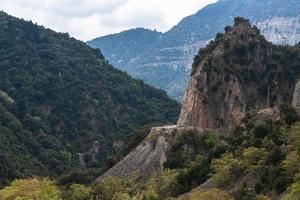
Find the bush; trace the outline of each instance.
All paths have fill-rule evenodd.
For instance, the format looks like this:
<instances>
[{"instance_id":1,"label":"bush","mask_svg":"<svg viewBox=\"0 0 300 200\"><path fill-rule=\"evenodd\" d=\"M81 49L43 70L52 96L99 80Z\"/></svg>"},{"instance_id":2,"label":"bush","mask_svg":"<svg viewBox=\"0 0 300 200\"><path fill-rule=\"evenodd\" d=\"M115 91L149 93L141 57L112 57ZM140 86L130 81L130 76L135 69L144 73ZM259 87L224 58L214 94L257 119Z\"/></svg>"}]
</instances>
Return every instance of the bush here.
<instances>
[{"instance_id":1,"label":"bush","mask_svg":"<svg viewBox=\"0 0 300 200\"><path fill-rule=\"evenodd\" d=\"M299 117L296 111L292 106L286 104L282 104L279 106L281 118L289 125L291 125L295 123L295 122L299 120Z\"/></svg>"},{"instance_id":2,"label":"bush","mask_svg":"<svg viewBox=\"0 0 300 200\"><path fill-rule=\"evenodd\" d=\"M266 149L260 148L250 147L246 149L244 149L243 155L243 159L244 161L248 172L255 172L260 171L261 168L264 167L267 161L267 154L268 156Z\"/></svg>"},{"instance_id":3,"label":"bush","mask_svg":"<svg viewBox=\"0 0 300 200\"><path fill-rule=\"evenodd\" d=\"M128 183L126 180L116 177L108 177L92 186L92 188L94 192L95 197L102 200L112 200L114 196L115 195L121 192L126 192L126 191L128 187Z\"/></svg>"},{"instance_id":4,"label":"bush","mask_svg":"<svg viewBox=\"0 0 300 200\"><path fill-rule=\"evenodd\" d=\"M235 158L234 157L233 155L229 153L225 153L220 158L212 160L211 169L212 167L212 178L217 185L223 187L221 186L226 186L234 181L237 177L241 176L245 169L243 161Z\"/></svg>"},{"instance_id":5,"label":"bush","mask_svg":"<svg viewBox=\"0 0 300 200\"><path fill-rule=\"evenodd\" d=\"M285 171L285 172L289 177L293 177L295 174L299 172L300 166L300 157L297 151L292 151L288 153L285 160L282 163L282 167Z\"/></svg>"},{"instance_id":6,"label":"bush","mask_svg":"<svg viewBox=\"0 0 300 200\"><path fill-rule=\"evenodd\" d=\"M233 200L233 199L229 194L228 192L219 189L211 188L213 189L202 190L193 192L185 196L188 196L186 197L179 198L179 200L211 200Z\"/></svg>"},{"instance_id":7,"label":"bush","mask_svg":"<svg viewBox=\"0 0 300 200\"><path fill-rule=\"evenodd\" d=\"M53 181L46 179L32 178L34 179L26 179L16 180L11 183L11 185L6 187L0 191L0 199L3 200L11 200L15 199L26 200L62 200L61 193L57 186L55 185Z\"/></svg>"},{"instance_id":8,"label":"bush","mask_svg":"<svg viewBox=\"0 0 300 200\"><path fill-rule=\"evenodd\" d=\"M65 174L59 177L58 180L58 184L60 185L67 186L75 183L80 184L89 184L93 182L95 178L92 173L88 172L90 171L77 169L67 174Z\"/></svg>"},{"instance_id":9,"label":"bush","mask_svg":"<svg viewBox=\"0 0 300 200\"><path fill-rule=\"evenodd\" d=\"M206 149L210 149L210 150L217 146L219 144L220 140L220 133L214 131L210 131L210 132L204 134L203 138Z\"/></svg>"},{"instance_id":10,"label":"bush","mask_svg":"<svg viewBox=\"0 0 300 200\"><path fill-rule=\"evenodd\" d=\"M68 194L66 198L64 199L69 200L91 200L93 199L92 192L91 188L87 187L83 185L78 184L75 184L71 185L67 193Z\"/></svg>"},{"instance_id":11,"label":"bush","mask_svg":"<svg viewBox=\"0 0 300 200\"><path fill-rule=\"evenodd\" d=\"M205 147L202 135L195 131L188 131L181 134L180 134L175 143L167 154L167 159L165 163L164 162L164 167L172 169L178 168L182 168L186 165L185 164L190 162L190 161L194 160L197 154L200 154L203 149L203 147ZM207 141L209 142L213 142L212 139L211 141ZM192 150L190 151L186 150L188 149Z\"/></svg>"},{"instance_id":12,"label":"bush","mask_svg":"<svg viewBox=\"0 0 300 200\"><path fill-rule=\"evenodd\" d=\"M175 190L175 194L179 194L190 191L193 187L200 185L200 184L205 182L208 178L208 177L210 170L210 160L198 155L195 160L188 164L185 169L180 170L178 175L176 179L177 184Z\"/></svg>"},{"instance_id":13,"label":"bush","mask_svg":"<svg viewBox=\"0 0 300 200\"><path fill-rule=\"evenodd\" d=\"M283 200L293 200L300 199L300 182L295 182L297 183L294 183L288 188L287 193L284 197Z\"/></svg>"},{"instance_id":14,"label":"bush","mask_svg":"<svg viewBox=\"0 0 300 200\"><path fill-rule=\"evenodd\" d=\"M144 192L149 194L145 196L152 196L152 198L166 199L171 196L173 195L177 185L176 180L178 173L174 170L163 170L153 174L145 184L146 188L146 192ZM147 198L150 199L150 197ZM153 195L148 195L151 194Z\"/></svg>"},{"instance_id":15,"label":"bush","mask_svg":"<svg viewBox=\"0 0 300 200\"><path fill-rule=\"evenodd\" d=\"M258 124L260 125L256 125L253 131L255 137L258 138L263 138L268 135L271 131L269 127L265 124Z\"/></svg>"},{"instance_id":16,"label":"bush","mask_svg":"<svg viewBox=\"0 0 300 200\"><path fill-rule=\"evenodd\" d=\"M275 180L274 186L275 190L279 193L281 193L285 191L290 182L290 181L287 180L287 177L283 176L279 177Z\"/></svg>"},{"instance_id":17,"label":"bush","mask_svg":"<svg viewBox=\"0 0 300 200\"><path fill-rule=\"evenodd\" d=\"M246 18L240 17L236 17L234 20L234 24L237 25L241 23L250 23L249 20L244 19Z\"/></svg>"},{"instance_id":18,"label":"bush","mask_svg":"<svg viewBox=\"0 0 300 200\"><path fill-rule=\"evenodd\" d=\"M240 189L236 192L234 194L234 198L240 200L257 200L255 191L254 191L250 188L244 183Z\"/></svg>"}]
</instances>

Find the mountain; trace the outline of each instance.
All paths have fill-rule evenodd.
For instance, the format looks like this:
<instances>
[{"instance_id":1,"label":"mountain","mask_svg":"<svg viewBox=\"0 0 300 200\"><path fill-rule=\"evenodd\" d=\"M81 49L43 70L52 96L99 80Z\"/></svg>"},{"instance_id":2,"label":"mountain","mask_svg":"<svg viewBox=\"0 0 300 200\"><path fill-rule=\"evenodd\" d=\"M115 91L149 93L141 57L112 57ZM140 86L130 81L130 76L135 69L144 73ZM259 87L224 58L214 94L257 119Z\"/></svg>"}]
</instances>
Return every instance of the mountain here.
<instances>
[{"instance_id":1,"label":"mountain","mask_svg":"<svg viewBox=\"0 0 300 200\"><path fill-rule=\"evenodd\" d=\"M137 37L135 30L126 31L128 33L135 32L128 36L133 45L122 46L124 39L124 33L97 38L88 42L92 47L103 48L107 49L104 54L112 64L121 69L126 71L134 77L141 79L152 85L165 90L173 98L181 101L185 90L187 86L193 60L193 56L196 55L198 48L206 46L213 37L219 32L223 32L223 28L232 24L233 19L238 16L245 17L258 26L269 41L278 44L294 44L299 41L300 35L300 6L298 0L266 0L262 1L256 0L247 0L243 1L237 0L221 0L216 3L207 6L191 16L185 18L170 30L160 35L158 41L156 39L151 46L146 45L144 49L139 53L125 59L120 63L114 57L122 57L123 52L118 51L123 48L131 53L143 35L139 33ZM151 41L152 37L144 35L145 40ZM132 41L135 36L137 39ZM118 45L116 43L120 44L122 48ZM106 44L111 43L111 45Z\"/></svg>"},{"instance_id":2,"label":"mountain","mask_svg":"<svg viewBox=\"0 0 300 200\"><path fill-rule=\"evenodd\" d=\"M250 23L242 18L236 18L234 28L227 27L225 34L218 34L215 41L211 41L209 45L205 48L200 50L193 63L192 76L187 89L178 123L179 126L194 126L205 129L233 130L248 113L254 113L265 108L277 106L283 103L287 103L292 104L292 100L296 83L300 75L299 55L299 44L295 47L283 46L276 46L266 40L264 36L260 35L260 30L256 27L252 27Z\"/></svg>"},{"instance_id":3,"label":"mountain","mask_svg":"<svg viewBox=\"0 0 300 200\"><path fill-rule=\"evenodd\" d=\"M232 27L227 27L224 34L220 33L206 47L200 50L194 60L191 78L185 96L180 116L176 126L153 127L147 137L134 149L118 163L97 179L98 185L114 185L119 179L119 184L124 185L122 189L111 192L112 196L125 191L129 198L154 199L173 199L204 200L208 199L237 200L258 200L262 199L275 200L283 199L288 200L299 199L299 180L300 138L299 134L300 120L298 113L300 106L300 62L300 45L291 46L275 45L267 41L256 26L252 26L248 20L238 17Z\"/></svg>"},{"instance_id":4,"label":"mountain","mask_svg":"<svg viewBox=\"0 0 300 200\"><path fill-rule=\"evenodd\" d=\"M112 63L117 63L121 70L127 71L130 70L126 68L128 60L131 63L130 59L134 58L137 55L147 51L150 48L159 41L163 34L159 32L147 29L141 28L136 28L116 34L114 34L102 37L101 40L95 40L92 46L101 46L101 52L106 55L111 55L109 61ZM114 48L110 47L114 46Z\"/></svg>"},{"instance_id":5,"label":"mountain","mask_svg":"<svg viewBox=\"0 0 300 200\"><path fill-rule=\"evenodd\" d=\"M55 32L38 25L12 17L1 11L0 16L0 106L0 139L1 186L16 178L22 178L34 175L47 176L57 176L69 170L73 167L79 167L78 154L81 159L81 163L87 167L104 167L107 156L115 154L117 144L138 128L152 124L171 123L176 121L180 110L178 103L168 97L166 93L133 79L128 75L114 68L105 60L100 51L89 47L84 43L69 37L68 34Z\"/></svg>"},{"instance_id":6,"label":"mountain","mask_svg":"<svg viewBox=\"0 0 300 200\"><path fill-rule=\"evenodd\" d=\"M180 116L176 126L166 125L149 129L145 127L131 134L121 152L125 155L118 163L109 163L112 167L100 176L92 170L71 171L52 181L47 178L31 178L13 181L10 185L0 190L0 198L5 200L21 198L78 200L87 199L95 199L112 200L117 199L128 200L132 199L155 200L163 199L196 200L295 200L300 198L300 115L300 44L292 46L273 44L267 41L256 26L252 26L248 20L239 17L234 19L234 25L225 28L225 33L219 33L205 48L200 49L193 62L191 78L184 99ZM13 130L21 130L9 109L15 103L15 99L5 91L0 90L0 100L8 110L6 119L12 121L6 124L12 136L27 138L32 132L24 131L20 134L16 134ZM32 155L32 166L39 167L34 159ZM25 151L16 146L13 152Z\"/></svg>"},{"instance_id":7,"label":"mountain","mask_svg":"<svg viewBox=\"0 0 300 200\"><path fill-rule=\"evenodd\" d=\"M174 138L186 131L195 131L202 132L205 130L216 130L220 131L224 134L231 134L247 115L272 110L262 115L264 117L278 112L275 110L281 105L286 103L291 106L294 96L295 86L300 76L300 65L299 61L300 53L300 46L289 46L275 45L269 42L260 34L260 30L255 26L251 26L250 22L242 18L236 18L233 27L227 27L225 34L218 34L215 40L210 42L206 48L200 50L194 61L192 75L184 98L180 116L176 126L172 126L156 127L152 129L145 141L113 168L103 175L104 177L108 175L127 175L136 170L142 170L144 175L151 167L147 166L156 163L155 168L164 166L162 164L166 161L161 154L165 154L168 149L166 143L174 142ZM129 167L134 166L135 170L131 169L127 172L126 163L131 163ZM135 160L140 164L133 165ZM297 105L297 101L292 104Z\"/></svg>"}]
</instances>

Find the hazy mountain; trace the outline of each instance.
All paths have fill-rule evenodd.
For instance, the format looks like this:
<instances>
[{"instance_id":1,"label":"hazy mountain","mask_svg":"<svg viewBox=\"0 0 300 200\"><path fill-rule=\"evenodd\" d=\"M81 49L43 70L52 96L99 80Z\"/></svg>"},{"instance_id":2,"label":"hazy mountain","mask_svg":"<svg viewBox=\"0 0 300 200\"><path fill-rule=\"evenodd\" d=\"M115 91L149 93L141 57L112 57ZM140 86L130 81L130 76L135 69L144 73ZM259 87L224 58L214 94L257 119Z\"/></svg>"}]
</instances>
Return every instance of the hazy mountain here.
<instances>
[{"instance_id":1,"label":"hazy mountain","mask_svg":"<svg viewBox=\"0 0 300 200\"><path fill-rule=\"evenodd\" d=\"M199 48L204 46L219 32L223 32L223 28L228 25L232 25L233 19L238 16L246 17L253 23L258 25L264 35L271 41L278 44L293 44L299 41L300 33L300 4L298 0L266 0L262 1L256 0L221 0L216 3L207 6L191 16L185 18L170 30L163 34L156 34L155 40L150 44L153 39L153 34L146 35L134 30L125 32L129 34L124 39L124 33L116 34L109 36L101 37L88 42L89 45L102 49L102 47L106 49L103 53L111 63L117 67L126 71L134 77L144 80L145 82L162 89L166 90L170 96L178 100L181 100L189 78L191 66L193 58ZM149 41L143 50L123 60L123 54L128 54L125 52L135 52L136 47L139 42L141 37L145 37L143 41ZM131 41L130 44L123 45L124 41ZM114 58L122 57L122 62ZM127 49L121 51L119 49Z\"/></svg>"},{"instance_id":2,"label":"hazy mountain","mask_svg":"<svg viewBox=\"0 0 300 200\"><path fill-rule=\"evenodd\" d=\"M120 66L120 69L127 71L128 61L133 58L140 54L149 50L152 46L158 42L163 34L162 33L142 28L136 28L138 29L133 29L116 34L114 34L102 37L101 40L95 40L92 44L92 46L101 46L101 51L106 55L112 55L108 60L112 63L118 63L118 66ZM110 48L113 46L115 48Z\"/></svg>"}]
</instances>

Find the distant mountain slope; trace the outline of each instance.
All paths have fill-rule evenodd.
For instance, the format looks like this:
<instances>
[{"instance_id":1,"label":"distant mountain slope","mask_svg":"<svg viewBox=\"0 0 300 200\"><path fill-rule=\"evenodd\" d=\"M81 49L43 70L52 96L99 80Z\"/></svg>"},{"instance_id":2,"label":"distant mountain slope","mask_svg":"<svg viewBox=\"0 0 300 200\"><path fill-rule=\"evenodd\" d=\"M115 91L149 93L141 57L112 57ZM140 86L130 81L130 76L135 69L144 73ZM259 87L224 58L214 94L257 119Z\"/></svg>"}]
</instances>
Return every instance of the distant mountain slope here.
<instances>
[{"instance_id":1,"label":"distant mountain slope","mask_svg":"<svg viewBox=\"0 0 300 200\"><path fill-rule=\"evenodd\" d=\"M100 38L100 40L95 39L94 42L89 43L94 47L101 46L101 51L106 55L111 55L109 61L113 63L118 63L118 67L119 65L121 70L129 70L126 68L128 60L131 63L131 59L140 54L146 51L159 41L163 34L159 32L146 29L142 28L136 28L138 29L133 29L116 34L105 36ZM115 48L110 48L113 46Z\"/></svg>"},{"instance_id":2,"label":"distant mountain slope","mask_svg":"<svg viewBox=\"0 0 300 200\"><path fill-rule=\"evenodd\" d=\"M114 68L105 61L100 51L91 48L84 43L71 38L66 34L56 33L48 29L20 19L15 18L0 12L0 92L0 143L1 183L5 184L9 180L35 174L56 175L66 171L73 166L79 165L76 153L84 153L87 167L103 165L106 157L114 153L114 143L124 138L138 127L155 123L164 123L175 122L179 113L179 105L176 101L169 99L166 93L133 79L126 74Z\"/></svg>"},{"instance_id":3,"label":"distant mountain slope","mask_svg":"<svg viewBox=\"0 0 300 200\"><path fill-rule=\"evenodd\" d=\"M193 56L196 55L198 49L205 46L218 32L223 32L224 27L232 24L233 19L238 16L248 18L253 23L258 25L264 35L271 41L278 44L293 44L299 41L300 35L300 4L298 0L266 0L262 1L258 0L221 0L216 3L209 5L199 11L194 15L185 18L177 25L160 37L159 42L154 42L152 46L147 46L146 50L141 52L126 60L122 59L122 65L115 61L114 57L122 57L122 53L118 52L120 48L113 44L117 43L122 44L125 39L117 34L117 35L100 38L88 42L91 46L100 48L110 49L108 53L104 52L104 54L112 64L121 69L125 69L131 75L159 88L166 90L170 96L178 100L181 100L189 78ZM126 46L127 52L135 48L136 44ZM110 40L112 45L107 45ZM129 38L133 38L130 34Z\"/></svg>"}]
</instances>

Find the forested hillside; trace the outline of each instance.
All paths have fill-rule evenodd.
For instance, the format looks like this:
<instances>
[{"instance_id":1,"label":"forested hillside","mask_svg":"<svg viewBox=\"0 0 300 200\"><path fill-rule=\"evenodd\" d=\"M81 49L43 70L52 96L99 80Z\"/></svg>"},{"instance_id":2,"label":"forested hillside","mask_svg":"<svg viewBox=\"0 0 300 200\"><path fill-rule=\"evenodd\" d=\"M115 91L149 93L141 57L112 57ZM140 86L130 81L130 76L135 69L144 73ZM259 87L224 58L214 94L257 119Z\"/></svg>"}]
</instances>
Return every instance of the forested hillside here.
<instances>
[{"instance_id":1,"label":"forested hillside","mask_svg":"<svg viewBox=\"0 0 300 200\"><path fill-rule=\"evenodd\" d=\"M201 49L194 60L192 76L185 97L180 117L177 126L166 126L153 128L146 138L122 160L101 176L93 183L86 183L84 178L59 182L64 186L63 195L74 193L80 188L85 191L89 191L89 198L97 198L105 200L118 199L159 200L165 199L196 200L300 200L300 149L300 119L296 109L299 111L299 96L294 94L300 91L294 86L299 84L300 70L300 45L288 46L275 45L267 41L256 26L252 26L248 20L239 17L234 20L234 26L225 27L225 33L217 34L216 38L205 48ZM297 102L292 104L292 100Z\"/></svg>"},{"instance_id":2,"label":"forested hillside","mask_svg":"<svg viewBox=\"0 0 300 200\"><path fill-rule=\"evenodd\" d=\"M79 166L77 153L83 153L86 167L102 167L105 163L105 159L110 155L114 155L117 147L121 145L120 140L125 138L137 129L146 125L158 123L175 123L179 112L179 104L168 98L165 92L158 90L132 78L126 74L113 68L104 58L99 50L92 49L84 43L76 40L63 33L58 33L32 23L12 17L1 11L0 16L0 110L0 144L1 181L2 185L15 178L27 177L29 175L57 175L67 171L74 166Z\"/></svg>"}]
</instances>

